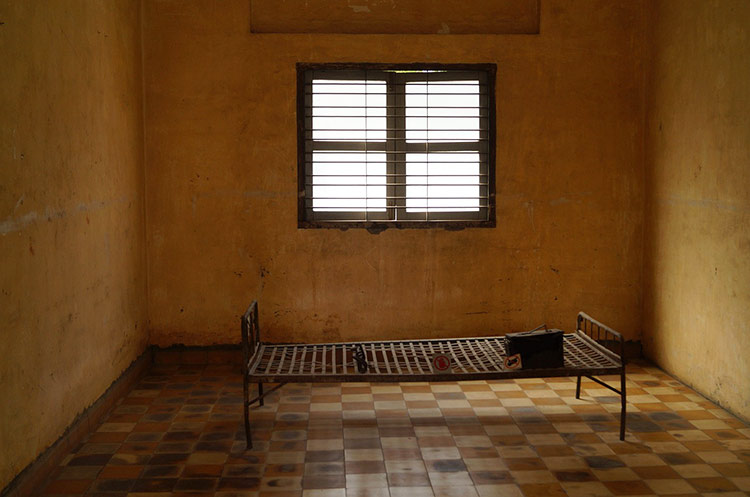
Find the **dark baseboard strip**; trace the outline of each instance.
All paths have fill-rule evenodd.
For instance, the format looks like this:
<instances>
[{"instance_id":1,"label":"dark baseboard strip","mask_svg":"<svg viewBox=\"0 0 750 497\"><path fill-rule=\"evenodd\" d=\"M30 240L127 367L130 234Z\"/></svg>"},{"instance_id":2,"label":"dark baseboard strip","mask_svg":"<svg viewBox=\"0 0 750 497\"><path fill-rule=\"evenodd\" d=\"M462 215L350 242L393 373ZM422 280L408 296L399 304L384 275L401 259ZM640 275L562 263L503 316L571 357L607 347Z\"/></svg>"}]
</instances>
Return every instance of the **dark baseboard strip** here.
<instances>
[{"instance_id":1,"label":"dark baseboard strip","mask_svg":"<svg viewBox=\"0 0 750 497\"><path fill-rule=\"evenodd\" d=\"M640 340L635 341L633 340L625 341L625 356L627 360L639 359L643 357L643 353L642 344Z\"/></svg>"},{"instance_id":2,"label":"dark baseboard strip","mask_svg":"<svg viewBox=\"0 0 750 497\"><path fill-rule=\"evenodd\" d=\"M154 347L154 364L167 365L195 365L218 364L241 365L242 359L241 345L230 344L228 345L200 346L193 346L175 345L164 348Z\"/></svg>"},{"instance_id":3,"label":"dark baseboard strip","mask_svg":"<svg viewBox=\"0 0 750 497\"><path fill-rule=\"evenodd\" d=\"M48 479L66 456L71 453L90 432L96 429L99 424L120 399L125 396L146 372L153 362L153 349L149 346L109 387L93 404L76 417L72 423L57 440L14 478L0 493L0 497L28 497L40 494Z\"/></svg>"}]
</instances>

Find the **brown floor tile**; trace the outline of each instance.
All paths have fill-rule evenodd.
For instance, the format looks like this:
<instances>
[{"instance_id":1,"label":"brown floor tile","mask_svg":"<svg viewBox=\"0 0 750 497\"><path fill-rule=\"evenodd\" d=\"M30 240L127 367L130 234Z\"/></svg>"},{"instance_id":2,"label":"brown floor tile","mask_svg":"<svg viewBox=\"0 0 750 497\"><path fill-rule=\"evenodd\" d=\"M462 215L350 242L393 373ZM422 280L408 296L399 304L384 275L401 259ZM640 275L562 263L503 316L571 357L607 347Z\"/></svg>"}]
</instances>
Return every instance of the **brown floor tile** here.
<instances>
[{"instance_id":1,"label":"brown floor tile","mask_svg":"<svg viewBox=\"0 0 750 497\"><path fill-rule=\"evenodd\" d=\"M150 454L154 452L158 444L155 442L128 442L122 444L120 448L117 452L127 454Z\"/></svg>"},{"instance_id":2,"label":"brown floor tile","mask_svg":"<svg viewBox=\"0 0 750 497\"><path fill-rule=\"evenodd\" d=\"M452 436L427 436L419 437L417 440L420 447L446 447L455 446L456 444Z\"/></svg>"},{"instance_id":3,"label":"brown floor tile","mask_svg":"<svg viewBox=\"0 0 750 497\"><path fill-rule=\"evenodd\" d=\"M484 447L480 448L466 447L459 447L458 449L461 456L466 459L483 458L497 458L497 450L493 447Z\"/></svg>"},{"instance_id":4,"label":"brown floor tile","mask_svg":"<svg viewBox=\"0 0 750 497\"><path fill-rule=\"evenodd\" d=\"M211 492L217 488L219 478L185 478L178 480L174 487L174 492Z\"/></svg>"},{"instance_id":5,"label":"brown floor tile","mask_svg":"<svg viewBox=\"0 0 750 497\"><path fill-rule=\"evenodd\" d=\"M258 477L259 478L264 475L264 466L257 464L240 464L234 465L224 465L222 476L226 478Z\"/></svg>"},{"instance_id":6,"label":"brown floor tile","mask_svg":"<svg viewBox=\"0 0 750 497\"><path fill-rule=\"evenodd\" d=\"M435 460L431 460L425 461L425 466L428 472L453 472L466 471L466 467L462 459L437 459Z\"/></svg>"},{"instance_id":7,"label":"brown floor tile","mask_svg":"<svg viewBox=\"0 0 750 497\"><path fill-rule=\"evenodd\" d=\"M347 461L344 466L346 474L364 474L385 473L385 464L381 461Z\"/></svg>"},{"instance_id":8,"label":"brown floor tile","mask_svg":"<svg viewBox=\"0 0 750 497\"><path fill-rule=\"evenodd\" d=\"M541 458L514 458L508 459L506 461L507 468L514 471L524 471L539 470L546 469L546 466Z\"/></svg>"},{"instance_id":9,"label":"brown floor tile","mask_svg":"<svg viewBox=\"0 0 750 497\"><path fill-rule=\"evenodd\" d=\"M422 458L421 453L419 449L383 449L382 451L384 460L418 460Z\"/></svg>"},{"instance_id":10,"label":"brown floor tile","mask_svg":"<svg viewBox=\"0 0 750 497\"><path fill-rule=\"evenodd\" d=\"M89 442L106 443L123 442L129 437L129 433L125 432L95 432L90 435L88 439Z\"/></svg>"},{"instance_id":11,"label":"brown floor tile","mask_svg":"<svg viewBox=\"0 0 750 497\"><path fill-rule=\"evenodd\" d=\"M183 478L220 477L224 469L224 465L186 465L180 477Z\"/></svg>"},{"instance_id":12,"label":"brown floor tile","mask_svg":"<svg viewBox=\"0 0 750 497\"><path fill-rule=\"evenodd\" d=\"M153 454L148 461L148 465L161 465L180 464L184 464L188 459L190 455L189 453L163 453L159 454Z\"/></svg>"},{"instance_id":13,"label":"brown floor tile","mask_svg":"<svg viewBox=\"0 0 750 497\"><path fill-rule=\"evenodd\" d=\"M344 449L377 449L381 448L381 443L379 438L350 438L344 440Z\"/></svg>"},{"instance_id":14,"label":"brown floor tile","mask_svg":"<svg viewBox=\"0 0 750 497\"><path fill-rule=\"evenodd\" d=\"M510 472L506 471L474 471L469 473L470 476L475 485L493 485L513 483L513 478Z\"/></svg>"},{"instance_id":15,"label":"brown floor tile","mask_svg":"<svg viewBox=\"0 0 750 497\"><path fill-rule=\"evenodd\" d=\"M86 479L74 479L68 480L62 479L60 480L55 480L48 484L44 491L45 494L82 494L90 487L94 480Z\"/></svg>"},{"instance_id":16,"label":"brown floor tile","mask_svg":"<svg viewBox=\"0 0 750 497\"><path fill-rule=\"evenodd\" d=\"M132 492L171 492L177 482L177 478L158 478L152 479L146 478L142 478L135 481L131 489Z\"/></svg>"},{"instance_id":17,"label":"brown floor tile","mask_svg":"<svg viewBox=\"0 0 750 497\"><path fill-rule=\"evenodd\" d=\"M544 446L536 446L535 449L540 456L545 457L564 456L571 455L575 455L574 451L571 446L565 445L546 445Z\"/></svg>"},{"instance_id":18,"label":"brown floor tile","mask_svg":"<svg viewBox=\"0 0 750 497\"><path fill-rule=\"evenodd\" d=\"M308 463L321 462L339 462L344 460L344 450L325 450L323 451L306 451L304 458L304 462Z\"/></svg>"},{"instance_id":19,"label":"brown floor tile","mask_svg":"<svg viewBox=\"0 0 750 497\"><path fill-rule=\"evenodd\" d=\"M641 481L634 481L631 480L627 481L606 481L602 483L616 496L625 495L646 495L652 493L650 488L646 484Z\"/></svg>"},{"instance_id":20,"label":"brown floor tile","mask_svg":"<svg viewBox=\"0 0 750 497\"><path fill-rule=\"evenodd\" d=\"M227 478L223 477L219 479L217 490L222 491L247 490L245 491L259 490L261 479L257 477L233 478Z\"/></svg>"},{"instance_id":21,"label":"brown floor tile","mask_svg":"<svg viewBox=\"0 0 750 497\"><path fill-rule=\"evenodd\" d=\"M712 464L711 466L718 472L723 475L727 477L746 477L750 476L750 464L738 463L726 463L722 464Z\"/></svg>"},{"instance_id":22,"label":"brown floor tile","mask_svg":"<svg viewBox=\"0 0 750 497\"><path fill-rule=\"evenodd\" d=\"M94 482L94 483L90 488L90 492L98 492L102 493L107 492L127 492L132 489L136 481L135 479L129 479L100 479Z\"/></svg>"},{"instance_id":23,"label":"brown floor tile","mask_svg":"<svg viewBox=\"0 0 750 497\"><path fill-rule=\"evenodd\" d=\"M182 465L167 465L155 466L149 465L144 468L141 478L175 478L179 476L184 469Z\"/></svg>"},{"instance_id":24,"label":"brown floor tile","mask_svg":"<svg viewBox=\"0 0 750 497\"><path fill-rule=\"evenodd\" d=\"M642 467L636 467L630 468L644 480L665 479L671 479L680 478L680 475L675 470L668 466L646 466Z\"/></svg>"},{"instance_id":25,"label":"brown floor tile","mask_svg":"<svg viewBox=\"0 0 750 497\"><path fill-rule=\"evenodd\" d=\"M687 480L697 491L702 493L723 492L735 491L739 489L729 480L725 478L715 477L713 478L692 478Z\"/></svg>"},{"instance_id":26,"label":"brown floor tile","mask_svg":"<svg viewBox=\"0 0 750 497\"><path fill-rule=\"evenodd\" d=\"M525 497L568 497L568 495L560 485L556 483L546 483L542 484L522 484L520 487Z\"/></svg>"},{"instance_id":27,"label":"brown floor tile","mask_svg":"<svg viewBox=\"0 0 750 497\"><path fill-rule=\"evenodd\" d=\"M590 471L580 470L567 470L565 471L555 471L554 474L558 481L563 482L575 482L592 481L596 481L597 479Z\"/></svg>"},{"instance_id":28,"label":"brown floor tile","mask_svg":"<svg viewBox=\"0 0 750 497\"><path fill-rule=\"evenodd\" d=\"M501 435L497 436L491 436L490 439L494 446L517 446L521 445L525 446L528 445L528 441L524 435Z\"/></svg>"},{"instance_id":29,"label":"brown floor tile","mask_svg":"<svg viewBox=\"0 0 750 497\"><path fill-rule=\"evenodd\" d=\"M58 468L58 469L53 476L53 479L66 480L78 479L91 480L100 475L103 468L102 466L64 466Z\"/></svg>"},{"instance_id":30,"label":"brown floor tile","mask_svg":"<svg viewBox=\"0 0 750 497\"><path fill-rule=\"evenodd\" d=\"M671 453L659 454L662 459L669 465L701 464L704 461L693 453L689 452L685 452L683 453Z\"/></svg>"},{"instance_id":31,"label":"brown floor tile","mask_svg":"<svg viewBox=\"0 0 750 497\"><path fill-rule=\"evenodd\" d=\"M131 479L138 478L141 473L142 473L144 466L138 465L122 465L118 466L108 465L103 468L97 477L107 479L111 478L120 479Z\"/></svg>"}]
</instances>

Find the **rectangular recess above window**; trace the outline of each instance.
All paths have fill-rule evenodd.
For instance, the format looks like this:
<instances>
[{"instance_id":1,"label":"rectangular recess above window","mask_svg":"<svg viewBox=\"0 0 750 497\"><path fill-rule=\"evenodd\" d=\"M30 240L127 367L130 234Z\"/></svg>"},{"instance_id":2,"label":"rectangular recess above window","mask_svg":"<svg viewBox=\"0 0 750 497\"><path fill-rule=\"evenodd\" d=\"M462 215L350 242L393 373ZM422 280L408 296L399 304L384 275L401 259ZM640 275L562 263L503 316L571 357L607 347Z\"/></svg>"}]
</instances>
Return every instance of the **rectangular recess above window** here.
<instances>
[{"instance_id":1,"label":"rectangular recess above window","mask_svg":"<svg viewBox=\"0 0 750 497\"><path fill-rule=\"evenodd\" d=\"M495 226L495 118L494 89L496 66L491 64L303 64L297 65L298 159L298 226L302 228L326 227L331 228L441 227L454 228Z\"/></svg>"},{"instance_id":2,"label":"rectangular recess above window","mask_svg":"<svg viewBox=\"0 0 750 497\"><path fill-rule=\"evenodd\" d=\"M251 0L251 33L327 33L350 34L539 34L540 16L539 0L388 0Z\"/></svg>"}]
</instances>

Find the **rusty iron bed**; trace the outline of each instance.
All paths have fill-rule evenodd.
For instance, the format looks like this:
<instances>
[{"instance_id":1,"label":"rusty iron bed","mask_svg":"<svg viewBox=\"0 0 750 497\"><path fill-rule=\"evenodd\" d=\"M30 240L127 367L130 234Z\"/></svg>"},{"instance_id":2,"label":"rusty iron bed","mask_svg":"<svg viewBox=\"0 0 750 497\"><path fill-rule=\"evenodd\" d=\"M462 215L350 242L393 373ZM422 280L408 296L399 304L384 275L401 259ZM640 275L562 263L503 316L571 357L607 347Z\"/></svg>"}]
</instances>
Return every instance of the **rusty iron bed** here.
<instances>
[{"instance_id":1,"label":"rusty iron bed","mask_svg":"<svg viewBox=\"0 0 750 497\"><path fill-rule=\"evenodd\" d=\"M581 378L586 377L620 395L621 399L620 420L620 440L624 440L626 417L626 390L624 344L622 335L582 312L578 314L575 332L563 335L564 367L557 368L509 370L505 368L505 340L503 336L444 339L434 339L307 344L276 344L261 342L258 321L258 305L254 300L241 319L243 363L244 422L248 449L252 447L249 411L251 405L257 402L262 407L264 397L287 383L304 382L426 382L557 377L577 377L576 398L580 398ZM452 359L450 372L432 372L429 359L436 354L446 354ZM594 376L619 375L621 388L617 389ZM250 383L258 383L258 395L250 400ZM362 359L362 352L367 365L365 373L357 368ZM263 383L275 383L274 387L264 393Z\"/></svg>"}]
</instances>

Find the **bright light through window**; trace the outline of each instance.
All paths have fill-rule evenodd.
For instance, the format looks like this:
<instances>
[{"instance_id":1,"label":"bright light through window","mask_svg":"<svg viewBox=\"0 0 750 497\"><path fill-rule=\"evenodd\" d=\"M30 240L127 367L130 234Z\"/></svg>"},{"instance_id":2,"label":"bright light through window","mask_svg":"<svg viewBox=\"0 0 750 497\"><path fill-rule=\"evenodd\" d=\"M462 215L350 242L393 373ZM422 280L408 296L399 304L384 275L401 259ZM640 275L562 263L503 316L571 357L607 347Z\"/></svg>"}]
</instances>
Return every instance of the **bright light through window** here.
<instances>
[{"instance_id":1,"label":"bright light through window","mask_svg":"<svg viewBox=\"0 0 750 497\"><path fill-rule=\"evenodd\" d=\"M300 206L301 220L332 222L447 222L462 220L494 223L490 194L494 173L490 160L490 120L492 95L489 89L494 70L440 69L427 70L345 69L323 67L303 70L305 92L300 95L303 112L301 146L303 151L304 189Z\"/></svg>"}]
</instances>

